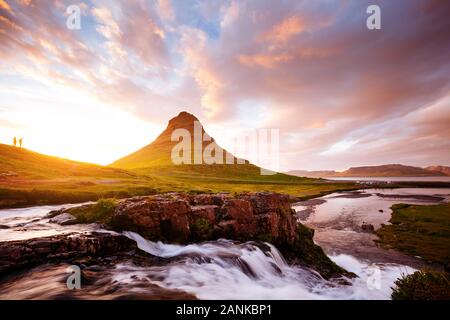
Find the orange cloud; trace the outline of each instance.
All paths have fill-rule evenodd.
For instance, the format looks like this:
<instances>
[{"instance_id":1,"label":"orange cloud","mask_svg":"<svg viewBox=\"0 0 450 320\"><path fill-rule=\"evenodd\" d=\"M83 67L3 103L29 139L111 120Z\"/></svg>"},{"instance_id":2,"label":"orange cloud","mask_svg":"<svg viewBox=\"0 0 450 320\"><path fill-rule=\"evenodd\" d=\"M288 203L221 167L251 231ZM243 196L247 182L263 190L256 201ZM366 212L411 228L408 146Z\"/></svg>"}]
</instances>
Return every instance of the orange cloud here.
<instances>
[{"instance_id":1,"label":"orange cloud","mask_svg":"<svg viewBox=\"0 0 450 320\"><path fill-rule=\"evenodd\" d=\"M11 13L12 13L12 10L9 4L4 0L0 0L0 9L3 9Z\"/></svg>"},{"instance_id":2,"label":"orange cloud","mask_svg":"<svg viewBox=\"0 0 450 320\"><path fill-rule=\"evenodd\" d=\"M303 20L296 16L292 16L283 20L282 22L276 25L267 33L263 37L264 40L270 41L276 44L280 44L285 43L292 37L304 31L305 29L305 24Z\"/></svg>"},{"instance_id":3,"label":"orange cloud","mask_svg":"<svg viewBox=\"0 0 450 320\"><path fill-rule=\"evenodd\" d=\"M238 59L241 64L251 67L261 67L270 69L275 67L281 63L291 60L292 56L285 54L274 55L268 54L267 55L263 54L257 54L253 55L238 55Z\"/></svg>"}]
</instances>

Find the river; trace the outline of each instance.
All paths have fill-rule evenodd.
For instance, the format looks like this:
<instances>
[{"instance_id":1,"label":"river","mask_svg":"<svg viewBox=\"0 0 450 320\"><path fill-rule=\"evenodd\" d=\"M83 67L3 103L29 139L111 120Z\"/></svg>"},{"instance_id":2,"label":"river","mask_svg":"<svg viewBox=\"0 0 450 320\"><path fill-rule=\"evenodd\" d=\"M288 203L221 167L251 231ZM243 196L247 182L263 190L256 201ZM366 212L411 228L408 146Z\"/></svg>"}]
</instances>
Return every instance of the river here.
<instances>
[{"instance_id":1,"label":"river","mask_svg":"<svg viewBox=\"0 0 450 320\"><path fill-rule=\"evenodd\" d=\"M123 233L137 242L139 248L155 256L167 259L166 263L148 266L125 261L105 267L86 267L87 283L75 292L68 292L65 282L68 265L62 264L43 265L0 279L0 299L43 299L70 298L85 299L150 298L249 299L389 299L394 281L402 275L410 273L424 265L420 258L409 257L395 251L380 249L374 243L375 236L361 229L362 223L371 224L376 228L389 220L391 212L389 208L393 203L431 204L450 200L450 189L369 189L360 191L337 193L295 204L298 220L316 230L314 239L337 264L357 274L358 278L349 280L351 285L344 285L339 281L326 281L315 272L301 267L288 265L278 250L272 246L264 253L256 243L236 243L227 239L184 246L151 242L146 240L136 233L127 232ZM52 210L69 205L0 210L0 241L18 240L72 232L106 231L96 224L86 225L60 226L49 222L45 215Z\"/></svg>"}]
</instances>

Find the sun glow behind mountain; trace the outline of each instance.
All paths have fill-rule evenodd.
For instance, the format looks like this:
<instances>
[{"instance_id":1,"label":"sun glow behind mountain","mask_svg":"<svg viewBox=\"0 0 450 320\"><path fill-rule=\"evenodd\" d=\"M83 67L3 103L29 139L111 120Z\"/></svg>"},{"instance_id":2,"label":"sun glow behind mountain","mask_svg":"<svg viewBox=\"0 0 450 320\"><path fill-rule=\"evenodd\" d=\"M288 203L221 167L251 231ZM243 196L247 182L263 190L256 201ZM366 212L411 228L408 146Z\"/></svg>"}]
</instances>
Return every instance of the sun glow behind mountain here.
<instances>
[{"instance_id":1,"label":"sun glow behind mountain","mask_svg":"<svg viewBox=\"0 0 450 320\"><path fill-rule=\"evenodd\" d=\"M0 109L0 118L8 119L8 123L2 123L4 128L0 132L0 141L11 143L14 136L24 138L24 147L42 153L75 160L106 165L117 159L118 157L129 154L155 138L161 128L151 123L140 119L132 114L117 108L112 108L82 91L58 85L50 85L44 90L31 86L25 90L16 86L11 85L0 88L3 104L15 103L14 113L8 110Z\"/></svg>"}]
</instances>

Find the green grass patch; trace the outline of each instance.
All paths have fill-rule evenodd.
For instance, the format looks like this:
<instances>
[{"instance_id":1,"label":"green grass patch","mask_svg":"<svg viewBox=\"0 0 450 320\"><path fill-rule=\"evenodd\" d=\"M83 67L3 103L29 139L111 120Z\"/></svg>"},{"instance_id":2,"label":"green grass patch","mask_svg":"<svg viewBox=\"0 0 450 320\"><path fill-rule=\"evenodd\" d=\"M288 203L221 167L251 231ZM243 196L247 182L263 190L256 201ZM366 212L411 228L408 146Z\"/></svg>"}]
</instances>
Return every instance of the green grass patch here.
<instances>
[{"instance_id":1,"label":"green grass patch","mask_svg":"<svg viewBox=\"0 0 450 320\"><path fill-rule=\"evenodd\" d=\"M450 283L448 274L434 271L418 271L410 275L404 276L396 281L391 296L392 300L450 300Z\"/></svg>"},{"instance_id":2,"label":"green grass patch","mask_svg":"<svg viewBox=\"0 0 450 320\"><path fill-rule=\"evenodd\" d=\"M376 232L379 238L378 242L382 247L389 248L393 248L414 256L419 256L431 262L435 262L444 266L449 271L450 263L450 202L436 205L411 205L399 204L391 206L393 211L390 221L392 225L385 225Z\"/></svg>"},{"instance_id":3,"label":"green grass patch","mask_svg":"<svg viewBox=\"0 0 450 320\"><path fill-rule=\"evenodd\" d=\"M213 226L207 219L203 218L197 218L191 226L192 230L191 230L196 240L205 240L210 239L211 236L214 230Z\"/></svg>"}]
</instances>

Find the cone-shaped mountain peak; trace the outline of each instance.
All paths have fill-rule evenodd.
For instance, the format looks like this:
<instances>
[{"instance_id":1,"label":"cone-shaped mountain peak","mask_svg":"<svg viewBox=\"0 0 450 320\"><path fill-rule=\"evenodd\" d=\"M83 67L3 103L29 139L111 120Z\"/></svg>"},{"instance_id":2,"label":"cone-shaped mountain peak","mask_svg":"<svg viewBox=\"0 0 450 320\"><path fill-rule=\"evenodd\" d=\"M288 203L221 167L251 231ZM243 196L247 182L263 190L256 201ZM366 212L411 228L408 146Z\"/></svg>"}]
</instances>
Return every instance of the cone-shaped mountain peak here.
<instances>
[{"instance_id":1,"label":"cone-shaped mountain peak","mask_svg":"<svg viewBox=\"0 0 450 320\"><path fill-rule=\"evenodd\" d=\"M204 133L203 126L198 118L192 114L184 111L181 112L175 117L168 121L168 125L166 128L154 142L159 142L162 140L169 141L173 131L177 129L185 129L189 131L192 136L194 133L194 127L196 126L201 129L201 132Z\"/></svg>"},{"instance_id":2,"label":"cone-shaped mountain peak","mask_svg":"<svg viewBox=\"0 0 450 320\"><path fill-rule=\"evenodd\" d=\"M200 120L195 116L192 114L185 111L181 111L176 117L172 118L169 122L169 126L175 127L177 126L181 126L188 125L195 122Z\"/></svg>"},{"instance_id":3,"label":"cone-shaped mountain peak","mask_svg":"<svg viewBox=\"0 0 450 320\"><path fill-rule=\"evenodd\" d=\"M166 128L152 143L129 155L114 162L111 166L126 169L131 169L148 168L158 166L163 166L174 165L171 157L174 147L181 141L179 135L187 132L190 137L191 149L192 154L201 148L200 152L203 153L205 147L216 141L206 133L202 125L197 117L187 112L183 111L169 121ZM234 158L233 164L237 162L235 157L217 145L218 150L223 151L223 164L228 163L225 158ZM194 158L192 155L190 164L194 164ZM207 141L203 139L205 136L210 137Z\"/></svg>"}]
</instances>

